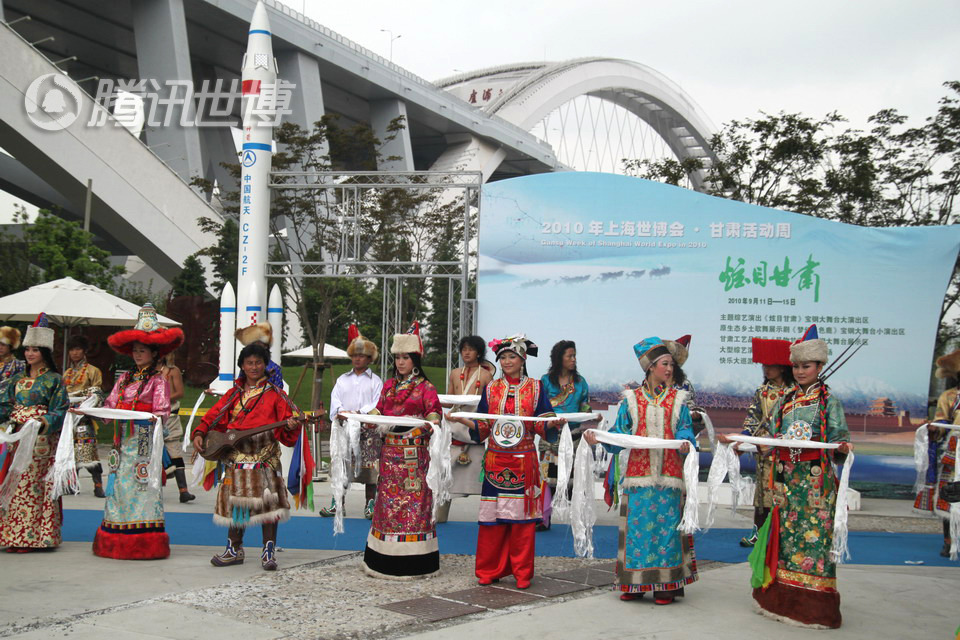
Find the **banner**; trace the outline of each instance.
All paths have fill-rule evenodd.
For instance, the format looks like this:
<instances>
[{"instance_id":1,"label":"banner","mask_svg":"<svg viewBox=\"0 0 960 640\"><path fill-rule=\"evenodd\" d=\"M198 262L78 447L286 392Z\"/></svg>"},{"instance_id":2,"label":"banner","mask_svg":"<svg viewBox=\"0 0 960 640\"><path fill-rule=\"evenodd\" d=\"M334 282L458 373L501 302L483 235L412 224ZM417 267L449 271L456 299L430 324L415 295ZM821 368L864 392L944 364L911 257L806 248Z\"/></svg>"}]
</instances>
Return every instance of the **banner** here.
<instances>
[{"instance_id":1,"label":"banner","mask_svg":"<svg viewBox=\"0 0 960 640\"><path fill-rule=\"evenodd\" d=\"M578 368L590 385L592 401L613 404L624 384L637 384L643 377L631 346L651 334L668 340L692 333L690 357L684 368L718 427L737 427L763 374L751 359L751 337L795 340L814 322L834 357L859 336L867 343L829 382L844 405L851 432L911 432L926 416L929 377L940 307L960 246L960 227L864 228L714 197L669 185L612 174L573 172L535 175L485 185L479 236L478 320L481 334L489 339L521 331L541 346L541 358L528 361L531 376L547 370L551 344L563 338L577 342Z\"/></svg>"}]
</instances>

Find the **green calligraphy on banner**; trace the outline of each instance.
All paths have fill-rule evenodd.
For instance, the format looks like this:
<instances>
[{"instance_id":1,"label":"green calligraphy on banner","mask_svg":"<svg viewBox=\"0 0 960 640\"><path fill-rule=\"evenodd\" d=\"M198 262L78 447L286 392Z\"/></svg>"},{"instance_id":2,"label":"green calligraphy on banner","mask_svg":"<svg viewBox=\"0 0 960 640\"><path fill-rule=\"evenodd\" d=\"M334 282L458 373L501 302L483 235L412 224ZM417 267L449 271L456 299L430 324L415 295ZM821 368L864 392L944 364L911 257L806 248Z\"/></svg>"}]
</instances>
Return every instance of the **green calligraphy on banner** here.
<instances>
[{"instance_id":1,"label":"green calligraphy on banner","mask_svg":"<svg viewBox=\"0 0 960 640\"><path fill-rule=\"evenodd\" d=\"M719 275L719 281L723 283L725 292L751 285L762 287L774 286L784 288L794 284L797 290L802 292L809 291L813 293L813 302L820 302L820 293L821 275L815 270L822 264L815 260L811 252L801 268L795 270L791 265L789 257L784 257L782 264L775 264L771 267L767 261L760 261L753 267L748 276L745 258L738 257L734 264L732 256L727 256L725 266Z\"/></svg>"}]
</instances>

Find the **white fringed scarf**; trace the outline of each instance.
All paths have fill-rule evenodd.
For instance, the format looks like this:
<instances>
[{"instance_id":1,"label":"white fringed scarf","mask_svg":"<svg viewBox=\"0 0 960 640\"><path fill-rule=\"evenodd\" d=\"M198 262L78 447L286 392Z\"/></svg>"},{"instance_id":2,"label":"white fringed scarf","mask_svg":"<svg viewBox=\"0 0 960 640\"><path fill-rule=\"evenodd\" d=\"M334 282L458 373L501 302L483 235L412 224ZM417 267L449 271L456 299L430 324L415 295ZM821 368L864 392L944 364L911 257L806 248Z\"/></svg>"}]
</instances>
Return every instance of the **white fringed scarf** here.
<instances>
[{"instance_id":1,"label":"white fringed scarf","mask_svg":"<svg viewBox=\"0 0 960 640\"><path fill-rule=\"evenodd\" d=\"M342 414L349 420L378 425L380 432L386 434L391 427L408 427L412 428L429 425L433 431L429 446L430 461L426 476L426 482L433 495L432 518L435 523L438 506L446 495L446 500L450 499L449 493L452 476L450 457L451 439L450 430L422 419L405 416L390 416L350 413ZM357 451L359 453L359 431L357 431ZM331 464L333 463L332 454L333 443L331 441ZM338 508L338 514L343 510Z\"/></svg>"},{"instance_id":2,"label":"white fringed scarf","mask_svg":"<svg viewBox=\"0 0 960 640\"><path fill-rule=\"evenodd\" d=\"M55 456L55 460L46 477L46 481L52 483L52 499L55 500L62 496L79 492L79 484L76 467L74 440L74 433L80 418L77 414L68 411L65 415ZM99 401L96 396L92 395L81 400L80 407L84 408L93 406Z\"/></svg>"},{"instance_id":3,"label":"white fringed scarf","mask_svg":"<svg viewBox=\"0 0 960 640\"><path fill-rule=\"evenodd\" d=\"M344 512L344 497L347 489L355 474L354 465L360 462L360 439L361 423L355 419L349 419L345 421L335 418L331 425L330 448L330 480L335 509L333 532L336 535L344 532L343 522Z\"/></svg>"},{"instance_id":4,"label":"white fringed scarf","mask_svg":"<svg viewBox=\"0 0 960 640\"><path fill-rule=\"evenodd\" d=\"M712 421L706 411L701 409L699 411L703 420L708 437L711 446L715 448L717 444L715 429Z\"/></svg>"},{"instance_id":5,"label":"white fringed scarf","mask_svg":"<svg viewBox=\"0 0 960 640\"><path fill-rule=\"evenodd\" d=\"M193 407L185 428L184 429L184 436L182 444L182 447L184 451L192 450L192 441L191 436L193 423L200 406L204 399L206 394L200 393Z\"/></svg>"},{"instance_id":6,"label":"white fringed scarf","mask_svg":"<svg viewBox=\"0 0 960 640\"><path fill-rule=\"evenodd\" d=\"M574 547L577 557L593 558L593 527L596 521L592 448L583 437L577 448L574 466L574 476L571 508L569 521L574 538Z\"/></svg>"},{"instance_id":7,"label":"white fringed scarf","mask_svg":"<svg viewBox=\"0 0 960 640\"><path fill-rule=\"evenodd\" d=\"M570 515L571 501L568 496L571 474L573 470L574 454L572 435L569 425L564 425L561 431L559 442L557 458L557 481L556 490L552 498L552 519L565 520ZM605 431L605 422L603 416L598 413L563 413L556 417L566 419L568 423L580 423L599 419L601 421L595 429Z\"/></svg>"},{"instance_id":8,"label":"white fringed scarf","mask_svg":"<svg viewBox=\"0 0 960 640\"><path fill-rule=\"evenodd\" d=\"M832 560L837 564L841 564L850 557L848 546L848 501L849 475L854 459L853 453L849 452L843 465L838 486L834 517L833 542L831 553ZM731 440L763 446L769 446L785 448L830 449L835 449L839 448L839 443L832 443L807 440L798 440L737 435L730 435Z\"/></svg>"},{"instance_id":9,"label":"white fringed scarf","mask_svg":"<svg viewBox=\"0 0 960 640\"><path fill-rule=\"evenodd\" d=\"M0 487L0 510L6 510L15 493L22 474L28 469L33 457L33 452L42 423L34 418L26 421L17 433L8 433L0 430L0 442L6 444L19 443L3 483Z\"/></svg>"},{"instance_id":10,"label":"white fringed scarf","mask_svg":"<svg viewBox=\"0 0 960 640\"><path fill-rule=\"evenodd\" d=\"M438 426L430 422L433 433L429 445L430 462L426 477L427 484L433 493L432 506L432 522L436 524L438 506L451 501L450 490L452 483L451 452L452 440L451 430L448 423L443 419Z\"/></svg>"},{"instance_id":11,"label":"white fringed scarf","mask_svg":"<svg viewBox=\"0 0 960 640\"><path fill-rule=\"evenodd\" d=\"M699 454L687 440L671 440L613 433L592 429L597 441L628 449L648 449L652 450L679 449L686 443L692 447L683 464L684 486L686 493L683 515L677 529L683 533L690 534L700 530L698 520L699 497L698 492ZM592 552L592 526L595 519L593 500L593 478L592 457L589 446L581 442L577 454L574 471L574 500L570 518L574 531L575 547ZM578 533L576 526L584 529L583 533Z\"/></svg>"},{"instance_id":12,"label":"white fringed scarf","mask_svg":"<svg viewBox=\"0 0 960 640\"><path fill-rule=\"evenodd\" d=\"M163 423L161 417L148 412L104 407L78 407L76 411L88 416L109 420L136 421L148 421L152 429L151 448L148 464L148 488L157 491L161 490L162 461L164 444Z\"/></svg>"}]
</instances>

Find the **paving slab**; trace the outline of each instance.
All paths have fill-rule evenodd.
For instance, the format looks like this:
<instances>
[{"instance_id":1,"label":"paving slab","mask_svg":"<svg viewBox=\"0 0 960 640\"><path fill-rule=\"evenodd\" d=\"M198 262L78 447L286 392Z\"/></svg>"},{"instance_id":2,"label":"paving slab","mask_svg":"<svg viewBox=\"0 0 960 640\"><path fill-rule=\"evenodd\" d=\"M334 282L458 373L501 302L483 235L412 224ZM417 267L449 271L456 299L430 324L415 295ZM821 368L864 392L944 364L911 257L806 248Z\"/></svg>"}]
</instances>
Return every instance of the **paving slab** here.
<instances>
[{"instance_id":1,"label":"paving slab","mask_svg":"<svg viewBox=\"0 0 960 640\"><path fill-rule=\"evenodd\" d=\"M482 613L487 610L482 607L453 601L437 597L431 596L423 598L418 598L381 605L380 608L418 618L423 621L433 622L478 613Z\"/></svg>"},{"instance_id":2,"label":"paving slab","mask_svg":"<svg viewBox=\"0 0 960 640\"><path fill-rule=\"evenodd\" d=\"M952 638L960 618L956 605L957 569L937 567L844 566L838 569L843 625L839 630L817 632L778 622L756 613L749 586L750 566L739 564L714 569L701 575L701 579L686 588L686 597L669 606L657 606L647 599L628 602L619 601L616 593L603 591L582 598L485 618L394 637L413 638L420 640L445 640L453 636L460 640L488 640L493 637L521 637L525 640L553 640L570 637L597 638L628 638L644 640L687 640L691 638L730 640L811 638L812 634L827 633L831 639L855 639Z\"/></svg>"},{"instance_id":3,"label":"paving slab","mask_svg":"<svg viewBox=\"0 0 960 640\"><path fill-rule=\"evenodd\" d=\"M93 555L89 543L67 542L54 551L25 554L0 554L0 574L3 578L0 588L0 634L44 620L67 619L86 613L105 610L147 599L218 585L228 580L244 580L264 573L259 562L259 554L255 554L243 565L224 568L213 567L209 562L213 550L209 547L173 545L169 559L146 561L128 561L100 558ZM292 567L344 555L342 551L297 550L289 549L277 555L281 567Z\"/></svg>"}]
</instances>

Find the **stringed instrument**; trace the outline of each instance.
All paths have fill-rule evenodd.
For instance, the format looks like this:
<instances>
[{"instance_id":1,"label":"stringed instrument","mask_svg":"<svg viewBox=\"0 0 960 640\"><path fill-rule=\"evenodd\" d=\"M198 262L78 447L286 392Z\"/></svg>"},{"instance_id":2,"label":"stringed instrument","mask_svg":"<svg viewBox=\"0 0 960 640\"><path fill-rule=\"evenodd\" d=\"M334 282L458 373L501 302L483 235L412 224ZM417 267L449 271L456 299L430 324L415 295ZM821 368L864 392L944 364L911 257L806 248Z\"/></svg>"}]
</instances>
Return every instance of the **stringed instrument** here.
<instances>
[{"instance_id":1,"label":"stringed instrument","mask_svg":"<svg viewBox=\"0 0 960 640\"><path fill-rule=\"evenodd\" d=\"M219 461L242 441L255 435L287 425L287 420L284 420L244 430L230 429L223 431L213 430L206 433L203 444L203 452L198 452L200 456L209 461ZM302 421L315 424L319 422L322 413L310 413L299 416Z\"/></svg>"}]
</instances>

